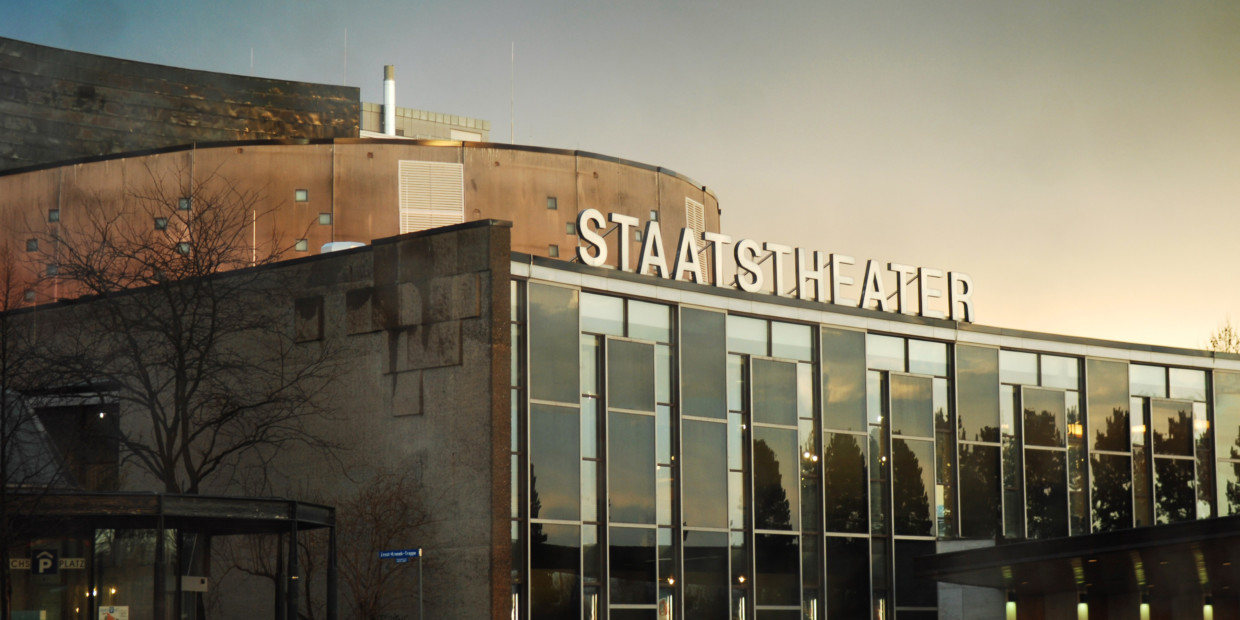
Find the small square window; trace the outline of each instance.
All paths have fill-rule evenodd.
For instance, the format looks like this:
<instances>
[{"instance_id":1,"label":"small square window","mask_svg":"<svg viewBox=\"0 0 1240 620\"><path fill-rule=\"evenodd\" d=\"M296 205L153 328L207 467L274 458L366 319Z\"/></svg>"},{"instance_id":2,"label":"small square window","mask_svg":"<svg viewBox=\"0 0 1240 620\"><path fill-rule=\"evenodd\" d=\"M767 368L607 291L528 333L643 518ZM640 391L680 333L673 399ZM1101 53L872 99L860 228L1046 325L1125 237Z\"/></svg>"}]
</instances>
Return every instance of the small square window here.
<instances>
[{"instance_id":1,"label":"small square window","mask_svg":"<svg viewBox=\"0 0 1240 620\"><path fill-rule=\"evenodd\" d=\"M29 252L33 252L38 251L38 238L31 238L26 241L26 250Z\"/></svg>"},{"instance_id":2,"label":"small square window","mask_svg":"<svg viewBox=\"0 0 1240 620\"><path fill-rule=\"evenodd\" d=\"M189 255L191 247L188 242L178 242L175 247L177 252L182 255Z\"/></svg>"},{"instance_id":3,"label":"small square window","mask_svg":"<svg viewBox=\"0 0 1240 620\"><path fill-rule=\"evenodd\" d=\"M162 231L167 229L168 221L168 217L154 217L154 229Z\"/></svg>"},{"instance_id":4,"label":"small square window","mask_svg":"<svg viewBox=\"0 0 1240 620\"><path fill-rule=\"evenodd\" d=\"M658 221L658 211L656 210L650 210L649 213L649 220L652 221Z\"/></svg>"},{"instance_id":5,"label":"small square window","mask_svg":"<svg viewBox=\"0 0 1240 620\"><path fill-rule=\"evenodd\" d=\"M556 197L547 197L547 210L558 210L558 202Z\"/></svg>"},{"instance_id":6,"label":"small square window","mask_svg":"<svg viewBox=\"0 0 1240 620\"><path fill-rule=\"evenodd\" d=\"M331 225L333 222L333 218L332 213L320 213L318 217L318 223L321 225Z\"/></svg>"},{"instance_id":7,"label":"small square window","mask_svg":"<svg viewBox=\"0 0 1240 620\"><path fill-rule=\"evenodd\" d=\"M548 250L548 254L550 257L557 258L559 257L559 249L558 245L549 245Z\"/></svg>"},{"instance_id":8,"label":"small square window","mask_svg":"<svg viewBox=\"0 0 1240 620\"><path fill-rule=\"evenodd\" d=\"M60 222L60 209L48 209L48 222Z\"/></svg>"},{"instance_id":9,"label":"small square window","mask_svg":"<svg viewBox=\"0 0 1240 620\"><path fill-rule=\"evenodd\" d=\"M571 235L576 235L576 226L574 222L568 222L566 225L566 234Z\"/></svg>"},{"instance_id":10,"label":"small square window","mask_svg":"<svg viewBox=\"0 0 1240 620\"><path fill-rule=\"evenodd\" d=\"M294 250L300 252L304 252L308 251L308 239L298 239L294 247Z\"/></svg>"},{"instance_id":11,"label":"small square window","mask_svg":"<svg viewBox=\"0 0 1240 620\"><path fill-rule=\"evenodd\" d=\"M34 302L36 299L36 294L34 290L26 290L24 293L24 300L27 302Z\"/></svg>"},{"instance_id":12,"label":"small square window","mask_svg":"<svg viewBox=\"0 0 1240 620\"><path fill-rule=\"evenodd\" d=\"M49 276L54 276L58 275L58 266L55 264L48 264L46 267L46 274Z\"/></svg>"},{"instance_id":13,"label":"small square window","mask_svg":"<svg viewBox=\"0 0 1240 620\"><path fill-rule=\"evenodd\" d=\"M304 189L295 189L295 202L308 202L308 190Z\"/></svg>"},{"instance_id":14,"label":"small square window","mask_svg":"<svg viewBox=\"0 0 1240 620\"><path fill-rule=\"evenodd\" d=\"M640 243L643 239L643 231L641 230L635 230L634 233L634 240Z\"/></svg>"},{"instance_id":15,"label":"small square window","mask_svg":"<svg viewBox=\"0 0 1240 620\"><path fill-rule=\"evenodd\" d=\"M189 211L191 206L191 201L189 197L179 197L177 205L178 210L185 211Z\"/></svg>"}]
</instances>

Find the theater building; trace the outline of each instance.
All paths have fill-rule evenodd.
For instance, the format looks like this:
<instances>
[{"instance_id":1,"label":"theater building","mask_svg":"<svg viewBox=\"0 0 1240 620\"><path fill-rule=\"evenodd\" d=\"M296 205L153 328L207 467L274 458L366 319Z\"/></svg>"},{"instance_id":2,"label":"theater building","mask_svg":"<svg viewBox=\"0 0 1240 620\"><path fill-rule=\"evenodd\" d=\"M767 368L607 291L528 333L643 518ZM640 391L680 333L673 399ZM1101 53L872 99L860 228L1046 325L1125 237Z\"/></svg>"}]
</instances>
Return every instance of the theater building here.
<instances>
[{"instance_id":1,"label":"theater building","mask_svg":"<svg viewBox=\"0 0 1240 620\"><path fill-rule=\"evenodd\" d=\"M309 451L285 450L270 465L297 475L275 490L294 499L299 490L331 497L384 467L417 467L431 517L406 544L426 551L425 597L392 613L440 618L619 620L717 619L1239 618L1240 506L1240 356L979 326L972 291L987 284L941 266L905 265L721 233L718 202L711 190L669 170L596 154L480 143L359 138L356 121L334 122L330 109L361 115L349 92L332 91L325 112L305 112L324 133L280 138L153 146L14 167L0 174L0 221L14 246L45 257L41 243L86 222L94 207L154 228L191 209L207 178L258 192L250 243L289 233L292 260L242 270L287 283L286 293L271 299L299 346L337 345L350 356L326 397L337 417L318 428L350 448L343 472L326 468ZM273 596L259 584L212 574L224 617L264 617ZM17 319L68 323L96 302L57 303L53 276L31 292ZM142 212L125 211L126 199L156 178L179 190ZM27 602L59 596L60 580L28 580ZM121 492L150 490L120 467ZM158 617L155 605L133 602L133 620ZM86 561L95 532L68 545ZM324 243L365 243L343 252L318 253ZM61 618L98 617L90 602ZM29 263L34 272L55 276L49 265ZM238 484L209 491L236 495Z\"/></svg>"}]
</instances>

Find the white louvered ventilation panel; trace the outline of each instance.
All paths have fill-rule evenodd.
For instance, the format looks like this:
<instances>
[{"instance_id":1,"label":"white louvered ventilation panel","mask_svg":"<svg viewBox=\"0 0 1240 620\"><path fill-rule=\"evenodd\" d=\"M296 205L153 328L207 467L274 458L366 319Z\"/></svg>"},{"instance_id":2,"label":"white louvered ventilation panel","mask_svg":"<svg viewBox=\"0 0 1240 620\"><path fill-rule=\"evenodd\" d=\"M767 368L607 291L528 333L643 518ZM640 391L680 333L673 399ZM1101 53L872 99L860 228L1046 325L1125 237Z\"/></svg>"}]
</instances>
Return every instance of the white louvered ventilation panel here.
<instances>
[{"instance_id":1,"label":"white louvered ventilation panel","mask_svg":"<svg viewBox=\"0 0 1240 620\"><path fill-rule=\"evenodd\" d=\"M700 235L706 230L705 223L705 208L703 204L690 198L685 197L686 225L693 230L697 249L702 265L703 272L707 279L711 279L712 265L708 254L704 252L707 244Z\"/></svg>"},{"instance_id":2,"label":"white louvered ventilation panel","mask_svg":"<svg viewBox=\"0 0 1240 620\"><path fill-rule=\"evenodd\" d=\"M429 162L402 160L399 164L399 199L400 233L414 232L464 222L463 165L458 163Z\"/></svg>"}]
</instances>

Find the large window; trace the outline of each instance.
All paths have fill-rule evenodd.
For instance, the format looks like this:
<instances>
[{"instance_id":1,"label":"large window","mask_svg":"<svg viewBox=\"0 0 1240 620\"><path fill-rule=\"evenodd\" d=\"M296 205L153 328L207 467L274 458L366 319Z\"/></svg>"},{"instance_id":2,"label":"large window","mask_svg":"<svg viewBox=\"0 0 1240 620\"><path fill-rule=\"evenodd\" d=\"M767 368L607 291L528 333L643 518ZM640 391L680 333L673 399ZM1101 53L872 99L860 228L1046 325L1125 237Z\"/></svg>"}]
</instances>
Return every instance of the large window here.
<instances>
[{"instance_id":1,"label":"large window","mask_svg":"<svg viewBox=\"0 0 1240 620\"><path fill-rule=\"evenodd\" d=\"M1213 482L1211 475L1214 460L1206 398L1206 371L1131 364L1129 370L1130 406L1133 416L1131 439L1134 456L1134 512L1137 525L1162 524L1213 516Z\"/></svg>"}]
</instances>

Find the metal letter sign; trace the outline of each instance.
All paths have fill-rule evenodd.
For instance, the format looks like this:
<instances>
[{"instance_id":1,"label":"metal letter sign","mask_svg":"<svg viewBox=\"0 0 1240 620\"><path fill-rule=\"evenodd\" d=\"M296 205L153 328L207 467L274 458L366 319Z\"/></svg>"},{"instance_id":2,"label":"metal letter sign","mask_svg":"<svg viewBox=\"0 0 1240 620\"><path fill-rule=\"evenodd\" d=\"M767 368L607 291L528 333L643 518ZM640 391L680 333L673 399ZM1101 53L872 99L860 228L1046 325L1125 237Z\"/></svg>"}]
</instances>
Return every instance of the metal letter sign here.
<instances>
[{"instance_id":1,"label":"metal letter sign","mask_svg":"<svg viewBox=\"0 0 1240 620\"><path fill-rule=\"evenodd\" d=\"M56 575L58 572L59 564L56 550L42 549L34 552L31 565L31 570L34 575Z\"/></svg>"}]
</instances>

